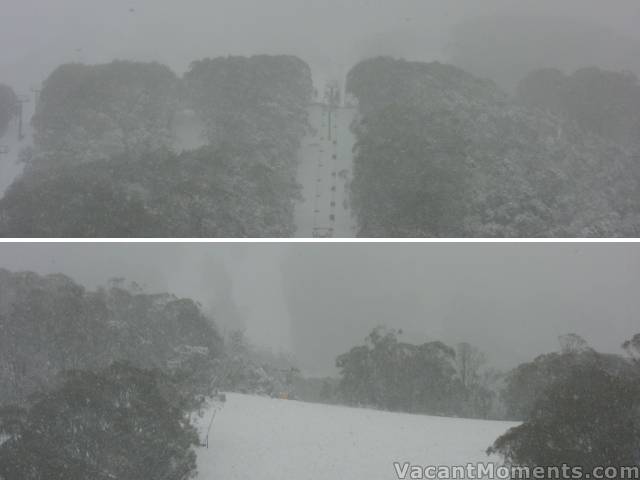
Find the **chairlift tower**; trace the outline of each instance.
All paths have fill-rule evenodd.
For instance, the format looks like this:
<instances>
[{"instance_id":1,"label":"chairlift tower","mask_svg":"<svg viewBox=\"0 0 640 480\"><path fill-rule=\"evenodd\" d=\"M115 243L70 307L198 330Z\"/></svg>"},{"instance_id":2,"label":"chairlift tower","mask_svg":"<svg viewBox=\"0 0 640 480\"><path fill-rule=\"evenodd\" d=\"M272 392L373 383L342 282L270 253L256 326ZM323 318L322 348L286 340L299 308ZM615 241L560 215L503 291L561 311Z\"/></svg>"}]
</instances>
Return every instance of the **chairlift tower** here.
<instances>
[{"instance_id":1,"label":"chairlift tower","mask_svg":"<svg viewBox=\"0 0 640 480\"><path fill-rule=\"evenodd\" d=\"M337 82L332 82L327 85L325 91L325 98L327 102L328 114L328 140L331 141L333 140L332 128L334 120L333 117L335 111L339 108L340 94L340 89Z\"/></svg>"}]
</instances>

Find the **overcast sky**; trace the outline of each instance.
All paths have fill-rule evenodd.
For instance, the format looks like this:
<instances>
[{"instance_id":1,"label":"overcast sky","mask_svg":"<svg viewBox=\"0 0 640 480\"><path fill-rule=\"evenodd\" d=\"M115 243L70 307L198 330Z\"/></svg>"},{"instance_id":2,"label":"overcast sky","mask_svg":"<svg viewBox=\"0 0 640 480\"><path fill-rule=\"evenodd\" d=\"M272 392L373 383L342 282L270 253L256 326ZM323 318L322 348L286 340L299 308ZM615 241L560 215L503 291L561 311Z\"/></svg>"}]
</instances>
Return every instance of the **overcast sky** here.
<instances>
[{"instance_id":1,"label":"overcast sky","mask_svg":"<svg viewBox=\"0 0 640 480\"><path fill-rule=\"evenodd\" d=\"M495 366L505 368L533 358L536 354L557 350L557 336L574 331L602 351L619 352L622 341L639 332L640 290L640 245L604 244L276 244L210 245L42 244L19 245L5 244L0 245L0 267L16 270L31 270L43 273L64 272L91 289L119 276L136 281L151 291L168 291L200 301L225 328L244 327L252 341L276 350L292 351L305 371L315 374L332 373L335 356L361 341L374 326L383 324L405 330L405 341L418 342L440 338L448 342L470 341L487 352Z\"/></svg>"},{"instance_id":2,"label":"overcast sky","mask_svg":"<svg viewBox=\"0 0 640 480\"><path fill-rule=\"evenodd\" d=\"M162 61L182 73L192 60L204 57L231 54L290 53L299 55L319 68L344 72L353 62L378 53L388 53L424 59L442 58L453 26L475 17L496 15L561 16L577 21L598 24L623 34L635 35L640 19L640 6L636 0L561 0L285 0L53 0L3 0L1 4L0 53L0 80L16 84L16 88L29 89L28 83L40 82L59 63L78 60L90 63L109 61L114 58Z\"/></svg>"}]
</instances>

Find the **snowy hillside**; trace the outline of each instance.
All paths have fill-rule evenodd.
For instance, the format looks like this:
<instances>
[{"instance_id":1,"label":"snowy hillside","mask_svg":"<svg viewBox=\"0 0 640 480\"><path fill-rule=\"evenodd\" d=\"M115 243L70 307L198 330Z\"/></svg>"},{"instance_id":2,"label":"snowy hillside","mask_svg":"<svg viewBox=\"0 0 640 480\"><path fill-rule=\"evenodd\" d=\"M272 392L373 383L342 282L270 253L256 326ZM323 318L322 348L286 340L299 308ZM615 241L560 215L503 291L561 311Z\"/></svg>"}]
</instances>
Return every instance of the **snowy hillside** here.
<instances>
[{"instance_id":1,"label":"snowy hillside","mask_svg":"<svg viewBox=\"0 0 640 480\"><path fill-rule=\"evenodd\" d=\"M514 424L507 422L487 421L421 416L298 402L229 393L225 407L216 415L209 441L209 448L198 448L198 480L219 478L230 480L257 478L265 480L279 480L300 479L309 480L346 479L386 480L396 478L393 462L409 462L419 465L453 465L492 460L483 453L492 442Z\"/></svg>"}]
</instances>

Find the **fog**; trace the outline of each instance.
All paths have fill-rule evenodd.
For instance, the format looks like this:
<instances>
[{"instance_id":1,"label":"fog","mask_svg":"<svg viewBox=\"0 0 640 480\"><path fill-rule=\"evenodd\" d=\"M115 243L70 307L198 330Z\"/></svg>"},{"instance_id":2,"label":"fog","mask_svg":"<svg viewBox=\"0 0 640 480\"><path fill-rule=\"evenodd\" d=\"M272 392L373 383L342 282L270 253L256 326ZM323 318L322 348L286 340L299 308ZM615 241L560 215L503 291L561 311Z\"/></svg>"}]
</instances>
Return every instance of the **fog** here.
<instances>
[{"instance_id":1,"label":"fog","mask_svg":"<svg viewBox=\"0 0 640 480\"><path fill-rule=\"evenodd\" d=\"M335 357L363 340L372 328L379 325L403 329L402 339L411 342L439 339L449 343L469 341L487 352L492 366L507 368L545 352L558 350L557 336L570 332L578 333L599 350L620 353L620 344L638 331L637 313L640 308L640 247L630 244L215 244L181 245L153 244L5 244L0 247L0 267L12 270L30 270L45 274L62 271L90 289L105 284L109 279L121 277L140 283L149 292L167 291L199 301L207 312L212 313L221 329L244 329L253 343L276 351L291 352L305 373L316 375L333 374Z\"/></svg>"},{"instance_id":2,"label":"fog","mask_svg":"<svg viewBox=\"0 0 640 480\"><path fill-rule=\"evenodd\" d=\"M233 54L280 53L297 54L310 63L318 75L342 75L356 61L371 55L388 54L424 60L460 58L459 46L450 35L454 27L477 17L509 17L513 24L530 22L534 36L526 39L523 56L528 56L527 47L535 49L540 39L545 37L545 18L556 17L587 32L605 29L609 34L568 51L567 55L581 55L581 63L590 63L589 51L595 63L606 60L606 53L593 46L616 36L637 38L636 28L640 15L640 8L635 0L618 0L613 4L599 0L532 1L486 0L482 2L467 0L328 0L321 2L290 0L227 0L176 2L172 0L59 0L52 2L37 0L5 0L2 5L3 27L0 31L0 79L24 90L41 81L60 63L75 61L94 63L120 59L155 60L166 63L179 72L184 71L192 60L204 57ZM615 66L631 69L640 64L637 48L633 48ZM506 48L518 33L518 27L509 31L495 33ZM497 57L487 60L510 62L509 56L494 52Z\"/></svg>"}]
</instances>

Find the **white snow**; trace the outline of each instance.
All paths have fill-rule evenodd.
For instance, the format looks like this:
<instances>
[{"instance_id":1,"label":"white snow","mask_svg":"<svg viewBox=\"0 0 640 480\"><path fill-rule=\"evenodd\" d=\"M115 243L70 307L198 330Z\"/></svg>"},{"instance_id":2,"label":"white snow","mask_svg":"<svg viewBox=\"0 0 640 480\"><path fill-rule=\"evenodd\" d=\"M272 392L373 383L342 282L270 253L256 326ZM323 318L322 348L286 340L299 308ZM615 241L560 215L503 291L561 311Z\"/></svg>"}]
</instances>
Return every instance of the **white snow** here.
<instances>
[{"instance_id":1,"label":"white snow","mask_svg":"<svg viewBox=\"0 0 640 480\"><path fill-rule=\"evenodd\" d=\"M354 109L340 108L329 110L325 105L315 104L309 107L309 119L312 129L303 140L300 156L300 163L298 171L298 182L302 187L303 201L298 203L295 211L296 237L312 237L315 228L325 233L333 228L333 237L355 237L355 224L351 213L348 196L348 183L352 177L353 163L352 151L355 140L349 127L356 111Z\"/></svg>"},{"instance_id":2,"label":"white snow","mask_svg":"<svg viewBox=\"0 0 640 480\"><path fill-rule=\"evenodd\" d=\"M465 465L470 462L497 461L485 454L486 447L515 423L423 416L300 402L237 394L227 394L226 406L216 415L209 439L209 448L198 448L198 479L248 480L254 478L264 480L287 480L291 479L318 480L387 480L397 478L393 463L409 462L415 465Z\"/></svg>"}]
</instances>

